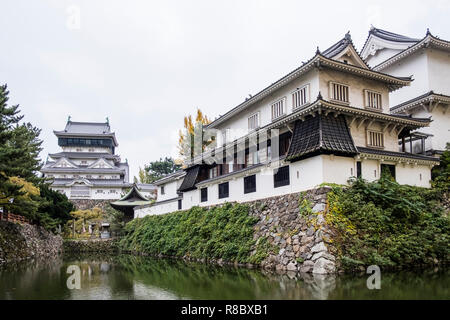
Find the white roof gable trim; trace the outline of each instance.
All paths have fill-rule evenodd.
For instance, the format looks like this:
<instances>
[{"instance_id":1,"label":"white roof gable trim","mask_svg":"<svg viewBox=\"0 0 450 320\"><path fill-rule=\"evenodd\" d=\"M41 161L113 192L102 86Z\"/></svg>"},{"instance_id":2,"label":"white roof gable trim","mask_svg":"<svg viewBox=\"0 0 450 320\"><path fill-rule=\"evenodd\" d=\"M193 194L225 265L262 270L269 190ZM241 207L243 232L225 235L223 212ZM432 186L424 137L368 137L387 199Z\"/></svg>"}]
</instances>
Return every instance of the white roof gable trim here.
<instances>
[{"instance_id":1,"label":"white roof gable trim","mask_svg":"<svg viewBox=\"0 0 450 320\"><path fill-rule=\"evenodd\" d=\"M78 168L78 166L76 165L71 161L64 157L62 157L53 164L48 167L53 168Z\"/></svg>"},{"instance_id":2,"label":"white roof gable trim","mask_svg":"<svg viewBox=\"0 0 450 320\"><path fill-rule=\"evenodd\" d=\"M82 178L74 180L73 181L65 185L68 186L72 186L76 184L83 184L89 186L93 186L93 185L89 180Z\"/></svg>"},{"instance_id":3,"label":"white roof gable trim","mask_svg":"<svg viewBox=\"0 0 450 320\"><path fill-rule=\"evenodd\" d=\"M114 166L107 162L104 158L100 158L88 167L89 168L106 168L113 169L114 167Z\"/></svg>"},{"instance_id":4,"label":"white roof gable trim","mask_svg":"<svg viewBox=\"0 0 450 320\"><path fill-rule=\"evenodd\" d=\"M333 59L337 60L344 56L346 56L352 58L354 62L356 62L359 67L367 69L369 68L367 66L358 54L353 48L353 47L349 45L347 48L340 53L331 59Z\"/></svg>"},{"instance_id":5,"label":"white roof gable trim","mask_svg":"<svg viewBox=\"0 0 450 320\"><path fill-rule=\"evenodd\" d=\"M401 42L391 41L384 39L382 39L372 34L371 34L368 39L364 47L361 52L362 59L366 59L370 56L374 56L378 51L386 48L401 51L406 49L417 43L417 41L407 42Z\"/></svg>"},{"instance_id":6,"label":"white roof gable trim","mask_svg":"<svg viewBox=\"0 0 450 320\"><path fill-rule=\"evenodd\" d=\"M378 65L373 67L373 70L380 71L398 61L412 54L418 50L425 47L426 48L430 46L430 45L439 48L443 50L450 51L450 42L448 41L437 38L428 33L426 37L412 46L406 49L386 60Z\"/></svg>"}]
</instances>

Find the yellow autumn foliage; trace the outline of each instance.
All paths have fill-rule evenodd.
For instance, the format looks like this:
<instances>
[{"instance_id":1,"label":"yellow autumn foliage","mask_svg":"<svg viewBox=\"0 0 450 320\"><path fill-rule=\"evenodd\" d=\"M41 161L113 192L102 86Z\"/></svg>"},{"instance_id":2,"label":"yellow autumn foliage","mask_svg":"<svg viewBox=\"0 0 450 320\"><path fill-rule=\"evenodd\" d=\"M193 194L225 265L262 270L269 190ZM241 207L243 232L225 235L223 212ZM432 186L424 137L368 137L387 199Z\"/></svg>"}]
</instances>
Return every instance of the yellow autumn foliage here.
<instances>
[{"instance_id":1,"label":"yellow autumn foliage","mask_svg":"<svg viewBox=\"0 0 450 320\"><path fill-rule=\"evenodd\" d=\"M36 196L40 194L40 192L39 188L22 178L15 176L8 178L8 181L13 184L18 186L22 186L20 190L20 191L24 193L23 195L16 197L17 198L27 200L31 200L31 196ZM8 203L11 198L9 197L4 197L7 195L0 195L1 197L0 204L4 203Z\"/></svg>"}]
</instances>

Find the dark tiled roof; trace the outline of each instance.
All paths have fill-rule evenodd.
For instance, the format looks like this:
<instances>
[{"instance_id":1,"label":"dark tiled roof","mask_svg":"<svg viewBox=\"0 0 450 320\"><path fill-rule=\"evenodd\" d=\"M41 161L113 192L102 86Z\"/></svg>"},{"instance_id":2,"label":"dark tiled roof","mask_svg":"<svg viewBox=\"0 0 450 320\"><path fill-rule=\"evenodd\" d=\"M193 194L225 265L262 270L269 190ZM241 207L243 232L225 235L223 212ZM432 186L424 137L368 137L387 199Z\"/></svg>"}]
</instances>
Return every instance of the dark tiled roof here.
<instances>
[{"instance_id":1,"label":"dark tiled roof","mask_svg":"<svg viewBox=\"0 0 450 320\"><path fill-rule=\"evenodd\" d=\"M427 98L431 96L438 98L445 99L450 99L450 96L441 94L434 93L433 91L429 91L429 92L399 104L389 109L392 111L395 111L401 108L410 104L412 104L421 100Z\"/></svg>"},{"instance_id":2,"label":"dark tiled roof","mask_svg":"<svg viewBox=\"0 0 450 320\"><path fill-rule=\"evenodd\" d=\"M195 185L200 170L200 166L198 164L197 166L191 167L186 170L186 175L179 189L179 191L184 192L195 189Z\"/></svg>"},{"instance_id":3,"label":"dark tiled roof","mask_svg":"<svg viewBox=\"0 0 450 320\"><path fill-rule=\"evenodd\" d=\"M169 182L182 176L185 175L185 171L183 170L179 170L175 172L168 174L153 182L154 185L158 185Z\"/></svg>"},{"instance_id":4,"label":"dark tiled roof","mask_svg":"<svg viewBox=\"0 0 450 320\"><path fill-rule=\"evenodd\" d=\"M428 29L426 35L423 39L418 41L414 44L392 56L372 68L373 70L378 71L383 69L395 62L411 54L424 47L433 47L448 51L450 50L450 41L444 40L432 35Z\"/></svg>"},{"instance_id":5,"label":"dark tiled roof","mask_svg":"<svg viewBox=\"0 0 450 320\"><path fill-rule=\"evenodd\" d=\"M157 190L157 187L155 185L151 184L149 184L137 183L138 190L143 191L153 191Z\"/></svg>"},{"instance_id":6,"label":"dark tiled roof","mask_svg":"<svg viewBox=\"0 0 450 320\"><path fill-rule=\"evenodd\" d=\"M351 36L349 32L348 31L344 38L339 41L321 53L325 58L331 59L340 53L348 47L349 45L353 47L354 50L366 67L369 68L369 67L366 62L359 54L357 50L352 41Z\"/></svg>"},{"instance_id":7,"label":"dark tiled roof","mask_svg":"<svg viewBox=\"0 0 450 320\"><path fill-rule=\"evenodd\" d=\"M114 155L109 153L100 153L80 152L61 152L57 153L49 154L50 157L55 158L59 158L64 157L70 159L74 159L74 158L78 159L85 158L97 158L114 159L118 159L119 157L118 155Z\"/></svg>"},{"instance_id":8,"label":"dark tiled roof","mask_svg":"<svg viewBox=\"0 0 450 320\"><path fill-rule=\"evenodd\" d=\"M349 33L347 33L344 38L339 41L321 53L321 54L327 58L332 58L344 50L350 43L352 46L352 41Z\"/></svg>"},{"instance_id":9,"label":"dark tiled roof","mask_svg":"<svg viewBox=\"0 0 450 320\"><path fill-rule=\"evenodd\" d=\"M139 192L138 187L134 184L131 190L123 197L118 201L148 201L148 199L146 198Z\"/></svg>"},{"instance_id":10,"label":"dark tiled roof","mask_svg":"<svg viewBox=\"0 0 450 320\"><path fill-rule=\"evenodd\" d=\"M421 40L419 39L413 38L398 34L384 30L376 28L372 28L369 32L369 34L373 34L373 35L378 37L389 41L402 42L416 42Z\"/></svg>"},{"instance_id":11,"label":"dark tiled roof","mask_svg":"<svg viewBox=\"0 0 450 320\"><path fill-rule=\"evenodd\" d=\"M108 187L129 187L133 185L120 179L84 179L91 183L95 186ZM53 178L52 186L64 186L73 181L77 179L67 178L55 178L54 180Z\"/></svg>"},{"instance_id":12,"label":"dark tiled roof","mask_svg":"<svg viewBox=\"0 0 450 320\"><path fill-rule=\"evenodd\" d=\"M296 121L291 144L287 156L287 160L297 160L322 153L331 153L352 155L356 155L357 151L350 133L344 116L341 115L337 117L332 116L318 115L320 116L306 118L304 122L300 120Z\"/></svg>"},{"instance_id":13,"label":"dark tiled roof","mask_svg":"<svg viewBox=\"0 0 450 320\"><path fill-rule=\"evenodd\" d=\"M375 149L374 149L363 147L357 147L359 153L364 153L375 154L394 157L398 157L414 159L420 160L435 161L439 161L439 159L433 157L417 154L408 153L404 152L398 152Z\"/></svg>"},{"instance_id":14,"label":"dark tiled roof","mask_svg":"<svg viewBox=\"0 0 450 320\"><path fill-rule=\"evenodd\" d=\"M76 122L68 121L64 130L65 132L70 133L80 133L95 134L99 134L110 133L110 127L108 123L104 123L82 122Z\"/></svg>"},{"instance_id":15,"label":"dark tiled roof","mask_svg":"<svg viewBox=\"0 0 450 320\"><path fill-rule=\"evenodd\" d=\"M430 122L430 118L421 118L413 117L409 115L404 115L392 114L390 115L397 118L406 119L422 122L426 123Z\"/></svg>"},{"instance_id":16,"label":"dark tiled roof","mask_svg":"<svg viewBox=\"0 0 450 320\"><path fill-rule=\"evenodd\" d=\"M178 196L176 197L160 201L156 201L156 202L143 205L136 206L134 209L139 209L156 206L163 204L172 202L177 201L183 199L183 197L182 196Z\"/></svg>"},{"instance_id":17,"label":"dark tiled roof","mask_svg":"<svg viewBox=\"0 0 450 320\"><path fill-rule=\"evenodd\" d=\"M47 167L42 169L41 168L41 172L51 172L49 173L56 172L62 173L67 172L72 172L93 173L120 173L124 172L124 169L116 168L118 167L110 168L92 168L80 167L76 168L66 167L56 167L58 168L51 167Z\"/></svg>"}]
</instances>

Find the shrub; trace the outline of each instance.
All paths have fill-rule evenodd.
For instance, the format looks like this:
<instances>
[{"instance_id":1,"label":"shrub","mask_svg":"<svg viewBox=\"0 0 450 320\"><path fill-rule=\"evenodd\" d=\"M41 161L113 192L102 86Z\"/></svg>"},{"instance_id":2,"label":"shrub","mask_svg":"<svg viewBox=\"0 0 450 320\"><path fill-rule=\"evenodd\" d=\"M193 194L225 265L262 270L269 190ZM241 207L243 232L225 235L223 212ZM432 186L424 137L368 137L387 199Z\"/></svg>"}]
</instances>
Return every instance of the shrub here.
<instances>
[{"instance_id":1,"label":"shrub","mask_svg":"<svg viewBox=\"0 0 450 320\"><path fill-rule=\"evenodd\" d=\"M354 269L361 265L375 264L386 267L412 267L429 263L436 259L443 263L448 263L450 252L449 246L450 240L450 222L440 202L439 194L433 190L410 186L400 185L388 177L384 175L379 181L369 182L359 179L350 181L350 187L333 187L328 197L330 210L326 218L337 232L335 242L337 246L342 266L346 269Z\"/></svg>"},{"instance_id":2,"label":"shrub","mask_svg":"<svg viewBox=\"0 0 450 320\"><path fill-rule=\"evenodd\" d=\"M253 226L259 219L250 216L248 206L240 204L226 204L226 205L209 209L194 207L186 211L180 211L158 216L148 216L139 219L135 219L125 226L125 235L120 243L122 250L144 252L150 254L158 254L181 257L186 256L201 259L222 259L229 261L243 263L251 262L258 263L265 257L264 251L267 246L265 241L260 241L261 244L257 246L257 256L250 258L255 241L253 239Z\"/></svg>"}]
</instances>

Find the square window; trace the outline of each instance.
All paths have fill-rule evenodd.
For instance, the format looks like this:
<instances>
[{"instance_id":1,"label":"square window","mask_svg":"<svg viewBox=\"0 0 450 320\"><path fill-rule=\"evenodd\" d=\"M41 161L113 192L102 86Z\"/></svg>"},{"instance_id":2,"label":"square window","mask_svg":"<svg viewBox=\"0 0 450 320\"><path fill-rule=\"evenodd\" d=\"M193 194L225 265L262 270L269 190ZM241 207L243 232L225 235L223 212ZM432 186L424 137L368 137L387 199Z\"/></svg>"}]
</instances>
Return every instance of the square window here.
<instances>
[{"instance_id":1,"label":"square window","mask_svg":"<svg viewBox=\"0 0 450 320\"><path fill-rule=\"evenodd\" d=\"M219 199L225 198L229 197L229 184L228 182L224 182L226 183L219 184L218 189L219 187Z\"/></svg>"},{"instance_id":2,"label":"square window","mask_svg":"<svg viewBox=\"0 0 450 320\"><path fill-rule=\"evenodd\" d=\"M382 95L379 93L368 90L364 90L365 98L365 106L368 108L379 110L382 110Z\"/></svg>"},{"instance_id":3,"label":"square window","mask_svg":"<svg viewBox=\"0 0 450 320\"><path fill-rule=\"evenodd\" d=\"M244 194L255 192L256 192L256 175L252 175L244 178Z\"/></svg>"},{"instance_id":4,"label":"square window","mask_svg":"<svg viewBox=\"0 0 450 320\"><path fill-rule=\"evenodd\" d=\"M333 82L330 82L330 96L332 100L348 103L349 101L349 87L346 85L341 84Z\"/></svg>"},{"instance_id":5,"label":"square window","mask_svg":"<svg viewBox=\"0 0 450 320\"><path fill-rule=\"evenodd\" d=\"M384 136L383 132L371 131L368 130L367 133L367 146L380 148L384 148Z\"/></svg>"},{"instance_id":6,"label":"square window","mask_svg":"<svg viewBox=\"0 0 450 320\"><path fill-rule=\"evenodd\" d=\"M294 109L302 106L308 103L309 101L309 85L306 85L298 89L294 92L292 94L292 105Z\"/></svg>"},{"instance_id":7,"label":"square window","mask_svg":"<svg viewBox=\"0 0 450 320\"><path fill-rule=\"evenodd\" d=\"M288 185L290 184L289 170L289 166L285 166L274 170L274 188L275 188Z\"/></svg>"}]
</instances>

